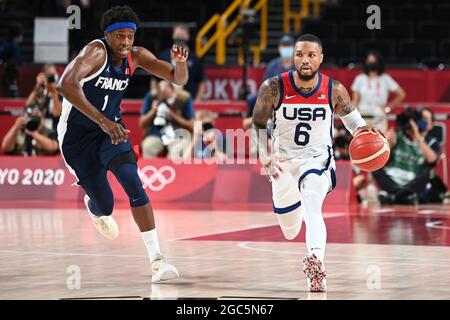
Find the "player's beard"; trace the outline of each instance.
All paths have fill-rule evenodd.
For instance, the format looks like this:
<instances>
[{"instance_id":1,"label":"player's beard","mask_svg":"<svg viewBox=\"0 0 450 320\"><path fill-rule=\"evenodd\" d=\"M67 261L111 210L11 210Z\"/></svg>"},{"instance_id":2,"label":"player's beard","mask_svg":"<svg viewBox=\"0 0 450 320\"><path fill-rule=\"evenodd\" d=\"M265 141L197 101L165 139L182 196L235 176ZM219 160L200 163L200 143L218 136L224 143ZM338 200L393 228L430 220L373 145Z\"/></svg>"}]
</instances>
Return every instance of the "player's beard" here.
<instances>
[{"instance_id":1,"label":"player's beard","mask_svg":"<svg viewBox=\"0 0 450 320\"><path fill-rule=\"evenodd\" d=\"M302 75L300 71L301 70L296 69L296 71L300 80L304 81L308 81L314 78L316 75L318 71L318 69L316 70L312 70L311 74L309 75Z\"/></svg>"}]
</instances>

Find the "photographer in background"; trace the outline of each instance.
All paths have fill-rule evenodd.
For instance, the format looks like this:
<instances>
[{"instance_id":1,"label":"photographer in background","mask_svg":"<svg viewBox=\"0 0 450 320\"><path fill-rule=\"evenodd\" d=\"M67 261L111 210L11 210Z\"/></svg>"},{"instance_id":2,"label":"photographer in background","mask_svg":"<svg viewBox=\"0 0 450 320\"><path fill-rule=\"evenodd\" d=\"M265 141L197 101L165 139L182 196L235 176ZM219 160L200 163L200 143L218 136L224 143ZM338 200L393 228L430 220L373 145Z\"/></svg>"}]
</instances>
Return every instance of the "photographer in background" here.
<instances>
[{"instance_id":1,"label":"photographer in background","mask_svg":"<svg viewBox=\"0 0 450 320\"><path fill-rule=\"evenodd\" d=\"M36 83L34 89L29 95L26 101L26 105L38 104L44 112L44 118L46 119L45 126L49 128L53 128L55 131L62 109L62 96L57 93L56 89L56 85L59 78L55 65L51 64L47 64L43 67L43 71L38 74L36 78Z\"/></svg>"},{"instance_id":2,"label":"photographer in background","mask_svg":"<svg viewBox=\"0 0 450 320\"><path fill-rule=\"evenodd\" d=\"M149 92L145 97L139 121L140 127L146 131L145 137L142 143L142 152L144 158L149 158L156 157L164 150L168 151L168 158L173 159L177 159L190 155L191 141L185 141L176 137L174 132L178 128L183 128L193 133L194 113L193 103L190 94L182 89L176 90L170 82L164 80L159 82L158 87L158 93L153 93Z\"/></svg>"},{"instance_id":3,"label":"photographer in background","mask_svg":"<svg viewBox=\"0 0 450 320\"><path fill-rule=\"evenodd\" d=\"M190 47L187 63L188 64L189 78L183 89L189 92L192 98L197 102L202 100L206 90L206 77L202 59L196 56L195 51L191 45L189 27L183 24L178 24L174 27L172 36L173 44L179 45L189 49ZM174 64L170 56L171 45L170 48L165 49L160 53L159 58L172 64ZM155 79L154 79L153 85L157 84Z\"/></svg>"},{"instance_id":4,"label":"photographer in background","mask_svg":"<svg viewBox=\"0 0 450 320\"><path fill-rule=\"evenodd\" d=\"M2 148L7 155L22 155L26 156L47 155L53 155L57 154L59 150L56 131L48 128L44 126L43 112L40 106L36 104L33 104L25 107L23 115L18 117L13 125L5 135L2 141Z\"/></svg>"},{"instance_id":5,"label":"photographer in background","mask_svg":"<svg viewBox=\"0 0 450 320\"><path fill-rule=\"evenodd\" d=\"M397 116L396 125L396 129L390 129L386 136L391 149L391 155L388 164L382 169L373 173L373 175L378 184L380 189L378 197L381 204L417 204L421 195L429 188L433 173L432 169L436 164L439 158L440 148L439 142L436 138L429 134L433 127L433 116L430 110L424 109L418 111L408 107L403 113Z\"/></svg>"}]
</instances>

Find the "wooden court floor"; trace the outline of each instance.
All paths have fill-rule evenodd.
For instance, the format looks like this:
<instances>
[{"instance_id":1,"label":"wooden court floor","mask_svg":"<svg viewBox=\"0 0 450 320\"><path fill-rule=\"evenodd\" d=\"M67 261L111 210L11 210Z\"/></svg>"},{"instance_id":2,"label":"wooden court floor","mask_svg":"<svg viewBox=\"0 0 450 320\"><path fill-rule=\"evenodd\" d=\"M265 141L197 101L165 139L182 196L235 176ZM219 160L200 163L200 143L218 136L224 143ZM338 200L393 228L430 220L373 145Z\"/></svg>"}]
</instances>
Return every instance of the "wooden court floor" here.
<instances>
[{"instance_id":1,"label":"wooden court floor","mask_svg":"<svg viewBox=\"0 0 450 320\"><path fill-rule=\"evenodd\" d=\"M326 207L324 214L328 232L328 242L325 262L328 275L328 291L324 293L308 293L300 262L306 251L304 240L304 224L300 235L293 241L284 240L273 213L257 211L157 210L156 217L161 247L168 261L177 266L182 278L170 282L155 284L150 283L151 274L144 244L128 210L117 210L113 212L120 229L119 238L113 241L106 240L96 232L84 209L0 209L0 299L70 299L77 298L136 299L229 298L336 299L450 299L450 206L410 207L375 207L347 210Z\"/></svg>"}]
</instances>

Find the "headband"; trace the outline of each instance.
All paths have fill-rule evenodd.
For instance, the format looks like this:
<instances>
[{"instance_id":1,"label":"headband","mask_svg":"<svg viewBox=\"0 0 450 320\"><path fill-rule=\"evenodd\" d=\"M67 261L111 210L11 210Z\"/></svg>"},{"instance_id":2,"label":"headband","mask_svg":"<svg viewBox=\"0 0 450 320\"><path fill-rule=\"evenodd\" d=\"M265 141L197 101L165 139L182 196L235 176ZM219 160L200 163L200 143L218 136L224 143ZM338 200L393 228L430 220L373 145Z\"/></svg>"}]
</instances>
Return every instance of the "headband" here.
<instances>
[{"instance_id":1,"label":"headband","mask_svg":"<svg viewBox=\"0 0 450 320\"><path fill-rule=\"evenodd\" d=\"M135 23L131 22L119 22L112 24L107 27L106 27L105 31L107 32L111 32L115 30L125 28L129 28L136 32L137 27Z\"/></svg>"}]
</instances>

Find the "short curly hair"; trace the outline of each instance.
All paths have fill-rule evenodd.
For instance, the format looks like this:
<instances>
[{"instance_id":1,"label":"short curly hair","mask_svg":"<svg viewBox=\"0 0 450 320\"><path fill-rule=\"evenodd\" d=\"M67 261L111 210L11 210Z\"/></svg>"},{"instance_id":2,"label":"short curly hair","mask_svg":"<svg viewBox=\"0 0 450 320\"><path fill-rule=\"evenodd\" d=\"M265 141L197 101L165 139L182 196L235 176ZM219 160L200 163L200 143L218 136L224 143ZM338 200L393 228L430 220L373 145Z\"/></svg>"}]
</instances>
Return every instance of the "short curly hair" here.
<instances>
[{"instance_id":1,"label":"short curly hair","mask_svg":"<svg viewBox=\"0 0 450 320\"><path fill-rule=\"evenodd\" d=\"M124 5L125 6L116 6L112 7L106 11L103 15L100 23L100 27L103 32L108 26L109 26L117 22L134 22L137 27L139 23L139 19L136 13L128 6Z\"/></svg>"}]
</instances>

